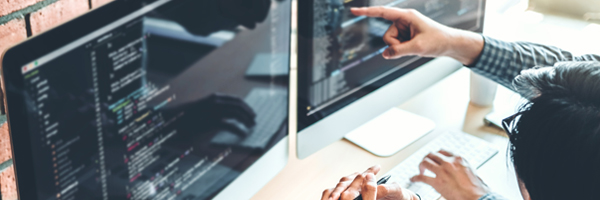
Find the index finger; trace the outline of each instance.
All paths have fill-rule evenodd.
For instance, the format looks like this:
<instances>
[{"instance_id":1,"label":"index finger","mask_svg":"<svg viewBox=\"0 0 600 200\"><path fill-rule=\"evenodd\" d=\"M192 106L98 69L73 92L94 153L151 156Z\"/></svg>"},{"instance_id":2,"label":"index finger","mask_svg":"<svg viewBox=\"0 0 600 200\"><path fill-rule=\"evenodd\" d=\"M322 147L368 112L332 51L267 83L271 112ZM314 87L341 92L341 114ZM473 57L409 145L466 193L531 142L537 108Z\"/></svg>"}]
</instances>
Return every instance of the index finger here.
<instances>
[{"instance_id":1,"label":"index finger","mask_svg":"<svg viewBox=\"0 0 600 200\"><path fill-rule=\"evenodd\" d=\"M363 174L365 174L372 173L376 175L380 170L381 169L380 165L375 165L371 167L366 170Z\"/></svg>"},{"instance_id":2,"label":"index finger","mask_svg":"<svg viewBox=\"0 0 600 200\"><path fill-rule=\"evenodd\" d=\"M441 165L445 165L445 163L449 162L445 159L448 159L448 157L439 153L435 152L431 152L425 156L428 158L429 158L434 161L438 164Z\"/></svg>"},{"instance_id":3,"label":"index finger","mask_svg":"<svg viewBox=\"0 0 600 200\"><path fill-rule=\"evenodd\" d=\"M437 152L445 156L452 157L455 155L453 153L449 151L444 149L441 149Z\"/></svg>"},{"instance_id":4,"label":"index finger","mask_svg":"<svg viewBox=\"0 0 600 200\"><path fill-rule=\"evenodd\" d=\"M441 170L441 166L437 163L434 162L434 161L427 157L425 157L419 165L419 168L420 174L424 174L425 170L427 169L437 175L440 171Z\"/></svg>"},{"instance_id":5,"label":"index finger","mask_svg":"<svg viewBox=\"0 0 600 200\"><path fill-rule=\"evenodd\" d=\"M343 191L347 190L350 185L359 174L358 172L357 172L342 178L338 184L337 184L335 189L330 193L330 197L333 199L338 199Z\"/></svg>"},{"instance_id":6,"label":"index finger","mask_svg":"<svg viewBox=\"0 0 600 200\"><path fill-rule=\"evenodd\" d=\"M356 198L360 193L362 187L361 185L363 184L365 177L365 175L361 174L357 176L347 189L341 194L340 199L343 200L351 200ZM332 199L336 199L335 197Z\"/></svg>"},{"instance_id":7,"label":"index finger","mask_svg":"<svg viewBox=\"0 0 600 200\"><path fill-rule=\"evenodd\" d=\"M377 7L367 7L355 8L351 8L351 12L355 15L360 16L374 17L383 18L387 20L393 21L402 18L407 18L408 16L408 11L406 10L389 7L379 6L375 6Z\"/></svg>"}]
</instances>

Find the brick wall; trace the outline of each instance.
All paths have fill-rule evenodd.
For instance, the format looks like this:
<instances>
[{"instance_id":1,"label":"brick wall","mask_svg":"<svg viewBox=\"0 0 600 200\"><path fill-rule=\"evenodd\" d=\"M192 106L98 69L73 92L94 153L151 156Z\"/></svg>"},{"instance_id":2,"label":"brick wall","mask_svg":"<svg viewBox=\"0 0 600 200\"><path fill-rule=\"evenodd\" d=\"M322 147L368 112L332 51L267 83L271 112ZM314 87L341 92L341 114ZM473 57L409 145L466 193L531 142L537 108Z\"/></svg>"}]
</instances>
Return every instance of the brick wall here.
<instances>
[{"instance_id":1,"label":"brick wall","mask_svg":"<svg viewBox=\"0 0 600 200\"><path fill-rule=\"evenodd\" d=\"M99 7L113 0L0 0L0 53L4 52L8 48L32 36L36 35L63 23L88 11L91 9ZM12 200L17 199L14 169L12 165L12 149L7 124L0 120L2 124L0 127L0 188L2 200ZM0 99L3 102L3 96L0 92ZM1 108L5 103L0 103Z\"/></svg>"}]
</instances>

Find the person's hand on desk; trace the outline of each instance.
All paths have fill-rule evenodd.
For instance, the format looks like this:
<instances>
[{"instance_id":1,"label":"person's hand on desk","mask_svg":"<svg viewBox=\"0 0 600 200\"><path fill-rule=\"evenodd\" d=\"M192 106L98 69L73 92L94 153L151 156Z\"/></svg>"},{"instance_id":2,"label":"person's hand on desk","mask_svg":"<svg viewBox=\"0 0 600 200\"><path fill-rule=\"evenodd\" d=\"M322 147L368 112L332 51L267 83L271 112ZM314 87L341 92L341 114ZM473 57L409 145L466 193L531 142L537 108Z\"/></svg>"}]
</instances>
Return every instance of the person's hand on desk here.
<instances>
[{"instance_id":1,"label":"person's hand on desk","mask_svg":"<svg viewBox=\"0 0 600 200\"><path fill-rule=\"evenodd\" d=\"M390 46L383 52L383 57L387 59L396 59L404 56L408 56L412 55L426 57L432 57L449 56L461 62L466 65L471 65L476 61L483 49L484 44L483 37L478 34L445 26L436 22L413 9L403 9L388 7L366 7L362 8L352 8L351 12L355 15L359 16L378 17L394 22L384 35L382 40Z\"/></svg>"},{"instance_id":2,"label":"person's hand on desk","mask_svg":"<svg viewBox=\"0 0 600 200\"><path fill-rule=\"evenodd\" d=\"M476 200L489 192L489 188L487 186L474 172L467 162L462 157L454 155L447 151L441 150L435 153L431 153L426 156L420 164L419 167L421 173L411 178L411 181L416 182L423 182L430 185L446 199L449 200ZM424 175L426 169L434 173L436 177L431 177Z\"/></svg>"},{"instance_id":3,"label":"person's hand on desk","mask_svg":"<svg viewBox=\"0 0 600 200\"><path fill-rule=\"evenodd\" d=\"M380 170L380 166L376 165L376 166L371 167L362 173L356 172L340 179L340 181L335 188L326 189L323 192L321 200L354 200L358 195L362 195L363 200L418 200L418 197L412 192L406 189L402 188L396 183L377 185L375 176Z\"/></svg>"}]
</instances>

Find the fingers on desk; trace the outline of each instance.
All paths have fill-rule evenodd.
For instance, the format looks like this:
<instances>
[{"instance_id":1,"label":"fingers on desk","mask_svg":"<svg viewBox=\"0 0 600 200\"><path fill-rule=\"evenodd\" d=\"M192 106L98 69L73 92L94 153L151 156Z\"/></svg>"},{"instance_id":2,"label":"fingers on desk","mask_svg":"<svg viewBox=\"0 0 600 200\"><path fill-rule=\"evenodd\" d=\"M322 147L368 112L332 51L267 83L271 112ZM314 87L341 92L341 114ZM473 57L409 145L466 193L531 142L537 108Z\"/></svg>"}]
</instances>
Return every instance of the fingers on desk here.
<instances>
[{"instance_id":1,"label":"fingers on desk","mask_svg":"<svg viewBox=\"0 0 600 200\"><path fill-rule=\"evenodd\" d=\"M321 200L327 200L331 199L330 196L333 191L333 188L330 188L325 190L324 189Z\"/></svg>"},{"instance_id":2,"label":"fingers on desk","mask_svg":"<svg viewBox=\"0 0 600 200\"><path fill-rule=\"evenodd\" d=\"M347 176L342 177L339 182L345 182L350 181L350 182L354 180L356 177L356 176L360 174L359 172L355 172Z\"/></svg>"},{"instance_id":3,"label":"fingers on desk","mask_svg":"<svg viewBox=\"0 0 600 200\"><path fill-rule=\"evenodd\" d=\"M442 153L434 152L430 152L426 157L432 160L438 164L438 165L443 166L447 166L445 165L449 164L448 157L441 154Z\"/></svg>"},{"instance_id":4,"label":"fingers on desk","mask_svg":"<svg viewBox=\"0 0 600 200\"><path fill-rule=\"evenodd\" d=\"M377 184L375 180L375 175L371 173L368 173L365 177L365 179L363 183L362 190L361 192L363 200L376 200L377 194Z\"/></svg>"},{"instance_id":5,"label":"fingers on desk","mask_svg":"<svg viewBox=\"0 0 600 200\"><path fill-rule=\"evenodd\" d=\"M419 168L420 174L413 177L411 179L412 182L423 182L430 185L434 186L436 178L428 176L424 174L425 170L428 170L432 172L437 175L443 172L443 166L447 166L448 162L446 159L446 156L441 153L433 152L425 156L420 164L419 163Z\"/></svg>"},{"instance_id":6,"label":"fingers on desk","mask_svg":"<svg viewBox=\"0 0 600 200\"><path fill-rule=\"evenodd\" d=\"M349 175L341 178L335 188L329 189L324 191L323 194L322 199L331 199L335 200L340 199L345 199L344 196L352 200L353 199L360 194L361 188L365 179L366 174L371 174L376 175L381 169L380 165L374 165L366 170L362 173L356 172Z\"/></svg>"},{"instance_id":7,"label":"fingers on desk","mask_svg":"<svg viewBox=\"0 0 600 200\"><path fill-rule=\"evenodd\" d=\"M440 164L439 164L430 158L429 157L425 157L419 165L420 175L423 175L426 169L431 171L436 174L437 174L440 172L441 168Z\"/></svg>"},{"instance_id":8,"label":"fingers on desk","mask_svg":"<svg viewBox=\"0 0 600 200\"><path fill-rule=\"evenodd\" d=\"M376 175L381 169L381 166L379 165L375 165L371 167L366 170L363 174L372 173Z\"/></svg>"},{"instance_id":9,"label":"fingers on desk","mask_svg":"<svg viewBox=\"0 0 600 200\"><path fill-rule=\"evenodd\" d=\"M422 174L414 176L410 179L413 182L422 182L429 185L433 186L435 188L436 183L436 179L432 177L427 176Z\"/></svg>"},{"instance_id":10,"label":"fingers on desk","mask_svg":"<svg viewBox=\"0 0 600 200\"><path fill-rule=\"evenodd\" d=\"M350 185L343 193L342 191L341 198L343 200L352 200L357 197L360 193L363 183L365 179L365 175L363 174L359 174Z\"/></svg>"},{"instance_id":11,"label":"fingers on desk","mask_svg":"<svg viewBox=\"0 0 600 200\"><path fill-rule=\"evenodd\" d=\"M331 197L331 199L335 199L335 200L339 199L340 196L342 192L346 191L346 190L355 179L360 174L359 172L355 172L355 173L349 175L341 178L339 182L330 194L329 197Z\"/></svg>"},{"instance_id":12,"label":"fingers on desk","mask_svg":"<svg viewBox=\"0 0 600 200\"><path fill-rule=\"evenodd\" d=\"M450 157L453 157L454 155L453 153L447 150L442 149L438 151L440 154Z\"/></svg>"}]
</instances>

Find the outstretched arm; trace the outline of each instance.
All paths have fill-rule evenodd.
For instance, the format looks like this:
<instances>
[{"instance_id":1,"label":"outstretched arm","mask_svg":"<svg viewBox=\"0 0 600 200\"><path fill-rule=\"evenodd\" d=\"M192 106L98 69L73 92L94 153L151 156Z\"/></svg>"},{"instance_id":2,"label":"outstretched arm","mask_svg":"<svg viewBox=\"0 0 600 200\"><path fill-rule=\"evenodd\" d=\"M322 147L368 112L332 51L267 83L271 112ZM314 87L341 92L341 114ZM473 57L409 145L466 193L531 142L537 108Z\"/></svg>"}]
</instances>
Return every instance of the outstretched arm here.
<instances>
[{"instance_id":1,"label":"outstretched arm","mask_svg":"<svg viewBox=\"0 0 600 200\"><path fill-rule=\"evenodd\" d=\"M561 61L600 61L600 56L594 55L575 56L570 52L554 47L525 42L505 42L481 35L473 32L451 28L438 23L414 10L386 7L370 7L366 8L355 8L351 10L355 15L384 18L393 22L393 24L382 38L389 46L382 55L387 59L393 59L409 55L428 57L435 57L446 56L456 59L476 72L489 78L508 88L512 89L512 81L522 70L542 65L549 66Z\"/></svg>"},{"instance_id":2,"label":"outstretched arm","mask_svg":"<svg viewBox=\"0 0 600 200\"><path fill-rule=\"evenodd\" d=\"M479 57L479 60L469 67L475 72L483 75L508 88L513 90L512 82L516 76L518 76L522 70L528 69L537 66L553 66L556 62L571 61L600 61L600 56L591 54L578 56L574 55L570 52L556 47L526 42L507 42L484 36L485 41L485 45Z\"/></svg>"}]
</instances>

